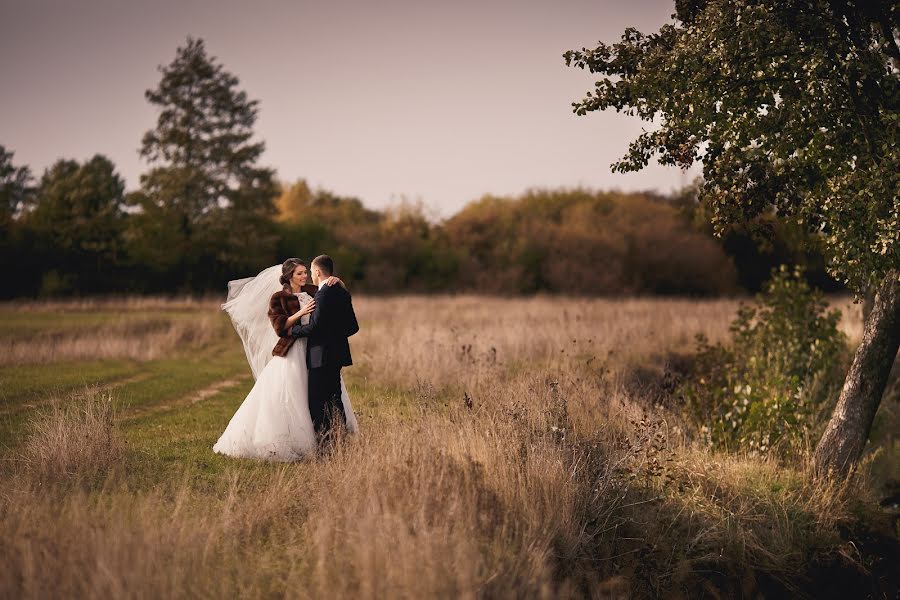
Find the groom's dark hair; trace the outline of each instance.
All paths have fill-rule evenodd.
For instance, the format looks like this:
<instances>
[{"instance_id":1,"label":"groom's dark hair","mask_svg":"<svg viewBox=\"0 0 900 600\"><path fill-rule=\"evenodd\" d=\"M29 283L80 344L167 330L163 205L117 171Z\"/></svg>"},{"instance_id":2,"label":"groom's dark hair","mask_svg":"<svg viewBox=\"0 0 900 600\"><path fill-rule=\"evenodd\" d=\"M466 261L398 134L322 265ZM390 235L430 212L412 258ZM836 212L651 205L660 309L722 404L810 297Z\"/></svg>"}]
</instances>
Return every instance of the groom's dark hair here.
<instances>
[{"instance_id":1,"label":"groom's dark hair","mask_svg":"<svg viewBox=\"0 0 900 600\"><path fill-rule=\"evenodd\" d=\"M330 256L326 255L319 255L312 261L312 265L318 268L326 275L330 276L334 274L334 261Z\"/></svg>"}]
</instances>

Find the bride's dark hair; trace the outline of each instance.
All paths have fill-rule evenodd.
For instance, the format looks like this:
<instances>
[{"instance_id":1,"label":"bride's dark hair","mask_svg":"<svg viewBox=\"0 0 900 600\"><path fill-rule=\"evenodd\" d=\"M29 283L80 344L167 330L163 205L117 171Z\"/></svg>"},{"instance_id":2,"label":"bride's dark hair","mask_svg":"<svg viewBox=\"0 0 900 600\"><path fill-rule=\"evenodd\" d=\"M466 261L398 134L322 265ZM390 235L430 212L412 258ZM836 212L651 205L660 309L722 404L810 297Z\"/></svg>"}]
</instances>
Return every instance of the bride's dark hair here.
<instances>
[{"instance_id":1,"label":"bride's dark hair","mask_svg":"<svg viewBox=\"0 0 900 600\"><path fill-rule=\"evenodd\" d=\"M296 267L301 265L306 266L304 262L298 258L289 258L282 264L282 274L279 280L286 291L290 291L290 280Z\"/></svg>"}]
</instances>

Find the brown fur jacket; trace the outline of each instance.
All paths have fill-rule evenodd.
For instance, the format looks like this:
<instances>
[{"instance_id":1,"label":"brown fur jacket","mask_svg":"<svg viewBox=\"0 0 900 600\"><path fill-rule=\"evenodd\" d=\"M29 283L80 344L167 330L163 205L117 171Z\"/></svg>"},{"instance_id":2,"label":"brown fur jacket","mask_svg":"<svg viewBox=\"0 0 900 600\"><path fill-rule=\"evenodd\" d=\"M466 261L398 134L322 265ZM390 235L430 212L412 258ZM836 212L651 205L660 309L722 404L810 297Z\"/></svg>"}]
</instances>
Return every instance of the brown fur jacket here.
<instances>
[{"instance_id":1,"label":"brown fur jacket","mask_svg":"<svg viewBox=\"0 0 900 600\"><path fill-rule=\"evenodd\" d=\"M302 309L299 298L287 290L280 290L271 295L268 312L268 317L280 339L271 352L275 356L285 357L295 340L286 326L287 318ZM316 285L305 285L301 290L314 297L318 289Z\"/></svg>"}]
</instances>

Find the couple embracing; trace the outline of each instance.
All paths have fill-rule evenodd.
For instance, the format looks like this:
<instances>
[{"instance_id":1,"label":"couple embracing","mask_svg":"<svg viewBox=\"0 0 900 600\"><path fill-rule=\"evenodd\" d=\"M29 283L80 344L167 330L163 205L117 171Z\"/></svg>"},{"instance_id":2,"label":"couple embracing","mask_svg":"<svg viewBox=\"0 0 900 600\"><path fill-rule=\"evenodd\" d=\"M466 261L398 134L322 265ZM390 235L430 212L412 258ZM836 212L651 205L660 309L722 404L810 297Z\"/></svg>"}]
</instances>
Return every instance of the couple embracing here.
<instances>
[{"instance_id":1,"label":"couple embracing","mask_svg":"<svg viewBox=\"0 0 900 600\"><path fill-rule=\"evenodd\" d=\"M294 258L264 270L255 277L228 282L228 298L222 307L229 315L241 339L256 382L214 446L213 451L226 455L284 461L295 460L312 453L341 426L352 432L358 431L358 425L341 374L341 368L352 364L348 338L359 330L350 295L341 280L334 276L334 262L328 255L320 255L307 267L301 260ZM311 276L313 286L306 283Z\"/></svg>"}]
</instances>

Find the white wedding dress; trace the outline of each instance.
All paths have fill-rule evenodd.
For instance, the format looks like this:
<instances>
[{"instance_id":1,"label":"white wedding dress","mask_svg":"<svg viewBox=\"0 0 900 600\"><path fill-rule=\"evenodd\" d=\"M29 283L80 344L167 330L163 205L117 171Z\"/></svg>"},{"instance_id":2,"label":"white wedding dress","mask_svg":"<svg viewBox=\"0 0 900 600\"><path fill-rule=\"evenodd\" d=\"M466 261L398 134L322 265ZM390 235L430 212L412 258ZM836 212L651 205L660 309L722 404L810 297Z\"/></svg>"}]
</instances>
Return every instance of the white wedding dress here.
<instances>
[{"instance_id":1,"label":"white wedding dress","mask_svg":"<svg viewBox=\"0 0 900 600\"><path fill-rule=\"evenodd\" d=\"M281 289L277 279L270 281L272 273L266 273L276 268L280 276L280 264L262 272L255 278L229 283L229 300L222 306L229 314L243 342L256 382L213 447L214 452L237 457L258 458L277 461L291 461L299 459L315 450L317 443L308 405L308 372L306 362L306 338L297 338L284 358L270 354L277 340L273 327L268 323L269 336L260 326L259 309L249 309L248 301L255 300L272 286ZM342 377L341 379L342 402L349 432L357 432L359 427ZM302 292L299 297L302 306L312 297ZM267 323L268 296L261 305ZM240 284L233 297L232 283ZM301 317L301 323L308 323L309 315ZM263 354L267 345L268 355Z\"/></svg>"}]
</instances>

